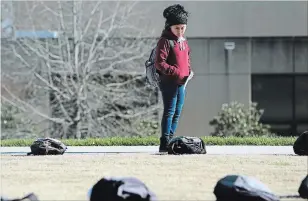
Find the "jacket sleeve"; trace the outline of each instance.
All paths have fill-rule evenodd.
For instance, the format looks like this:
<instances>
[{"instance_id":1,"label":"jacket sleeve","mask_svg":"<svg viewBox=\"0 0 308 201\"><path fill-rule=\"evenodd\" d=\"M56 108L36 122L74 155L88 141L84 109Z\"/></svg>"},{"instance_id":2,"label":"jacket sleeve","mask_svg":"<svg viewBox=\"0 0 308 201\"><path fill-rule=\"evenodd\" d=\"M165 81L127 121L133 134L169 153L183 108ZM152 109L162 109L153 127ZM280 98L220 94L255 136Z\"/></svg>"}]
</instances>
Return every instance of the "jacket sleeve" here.
<instances>
[{"instance_id":1,"label":"jacket sleeve","mask_svg":"<svg viewBox=\"0 0 308 201\"><path fill-rule=\"evenodd\" d=\"M175 66L170 65L166 62L170 49L170 45L167 39L163 38L161 38L158 42L157 49L156 49L155 68L161 72L162 74L167 75L178 76L179 72L178 68Z\"/></svg>"}]
</instances>

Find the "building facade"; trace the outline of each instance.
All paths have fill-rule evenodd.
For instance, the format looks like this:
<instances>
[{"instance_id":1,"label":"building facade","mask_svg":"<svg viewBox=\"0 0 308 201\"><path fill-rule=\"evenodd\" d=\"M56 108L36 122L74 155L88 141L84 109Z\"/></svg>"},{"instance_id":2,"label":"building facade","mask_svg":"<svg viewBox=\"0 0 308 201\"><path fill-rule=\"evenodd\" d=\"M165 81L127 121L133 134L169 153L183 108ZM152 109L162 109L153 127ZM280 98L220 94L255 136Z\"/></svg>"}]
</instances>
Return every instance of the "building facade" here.
<instances>
[{"instance_id":1,"label":"building facade","mask_svg":"<svg viewBox=\"0 0 308 201\"><path fill-rule=\"evenodd\" d=\"M223 103L228 103L232 101L237 101L248 105L250 101L258 102L260 108L265 110L261 121L271 125L273 131L280 135L296 135L308 129L308 1L270 2L265 1L251 2L218 2L196 2L180 2L192 13L188 23L187 35L192 51L192 67L196 75L187 88L187 95L182 118L179 126L178 135L195 135L200 136L207 135L214 129L209 126L209 122L219 111ZM167 6L176 2L150 2L156 5L155 9L151 6L151 15L161 19L153 22L157 28L163 25L162 11ZM148 2L141 2L147 7Z\"/></svg>"}]
</instances>

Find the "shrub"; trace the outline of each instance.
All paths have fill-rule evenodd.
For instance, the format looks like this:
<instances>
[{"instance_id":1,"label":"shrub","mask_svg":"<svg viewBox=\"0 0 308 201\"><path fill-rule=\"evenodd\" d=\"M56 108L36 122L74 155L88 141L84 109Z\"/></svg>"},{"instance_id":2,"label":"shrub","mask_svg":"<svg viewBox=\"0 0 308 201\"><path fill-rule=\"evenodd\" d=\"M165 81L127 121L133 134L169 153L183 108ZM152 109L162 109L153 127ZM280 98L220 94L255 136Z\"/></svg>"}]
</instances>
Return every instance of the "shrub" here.
<instances>
[{"instance_id":1,"label":"shrub","mask_svg":"<svg viewBox=\"0 0 308 201\"><path fill-rule=\"evenodd\" d=\"M271 136L270 130L270 126L268 125L261 124L259 121L264 111L265 110L257 110L257 103L250 103L249 107L245 108L244 104L236 102L232 102L229 104L223 104L221 110L218 114L214 119L210 121L210 125L214 127L214 132L210 134L213 136L222 136L220 137L231 136L241 137L248 136Z\"/></svg>"},{"instance_id":2,"label":"shrub","mask_svg":"<svg viewBox=\"0 0 308 201\"><path fill-rule=\"evenodd\" d=\"M159 123L157 121L151 120L153 121L147 120L140 120L142 121L136 122L136 128L137 132L141 134L140 136L157 136L158 134L158 129Z\"/></svg>"},{"instance_id":3,"label":"shrub","mask_svg":"<svg viewBox=\"0 0 308 201\"><path fill-rule=\"evenodd\" d=\"M18 116L21 112L18 108L6 103L2 102L1 105L1 128L2 130L9 129L17 129L19 124L23 123L22 122L21 118Z\"/></svg>"},{"instance_id":4,"label":"shrub","mask_svg":"<svg viewBox=\"0 0 308 201\"><path fill-rule=\"evenodd\" d=\"M32 121L25 112L24 112L16 106L13 105L5 101L1 101L1 140L11 138L35 137L37 132L37 130Z\"/></svg>"}]
</instances>

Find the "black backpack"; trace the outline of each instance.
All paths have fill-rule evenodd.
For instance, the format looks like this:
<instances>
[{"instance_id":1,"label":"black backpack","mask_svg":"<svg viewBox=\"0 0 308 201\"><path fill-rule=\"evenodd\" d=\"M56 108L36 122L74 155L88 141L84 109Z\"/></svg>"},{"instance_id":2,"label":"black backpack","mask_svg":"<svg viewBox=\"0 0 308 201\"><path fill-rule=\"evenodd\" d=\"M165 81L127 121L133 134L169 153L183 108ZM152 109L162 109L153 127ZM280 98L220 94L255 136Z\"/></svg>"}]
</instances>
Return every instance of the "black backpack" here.
<instances>
[{"instance_id":1,"label":"black backpack","mask_svg":"<svg viewBox=\"0 0 308 201\"><path fill-rule=\"evenodd\" d=\"M66 145L60 141L56 139L50 138L38 138L38 139L34 141L32 145L30 146L31 152L30 152L26 155L63 155L64 153L67 149Z\"/></svg>"},{"instance_id":2,"label":"black backpack","mask_svg":"<svg viewBox=\"0 0 308 201\"><path fill-rule=\"evenodd\" d=\"M111 178L104 177L94 184L90 190L88 194L89 198L89 201L153 201L158 200L156 196L143 182L136 178L132 177L109 177Z\"/></svg>"},{"instance_id":3,"label":"black backpack","mask_svg":"<svg viewBox=\"0 0 308 201\"><path fill-rule=\"evenodd\" d=\"M263 184L258 180L252 177L245 176L239 175L227 175L218 181L214 189L214 193L216 197L216 201L279 201L280 199L278 196L271 192L269 188Z\"/></svg>"},{"instance_id":4,"label":"black backpack","mask_svg":"<svg viewBox=\"0 0 308 201\"><path fill-rule=\"evenodd\" d=\"M293 145L293 150L295 154L303 156L308 156L308 131L306 131L302 133L296 140Z\"/></svg>"},{"instance_id":5,"label":"black backpack","mask_svg":"<svg viewBox=\"0 0 308 201\"><path fill-rule=\"evenodd\" d=\"M183 136L179 136L170 140L168 147L168 154L174 155L187 154L207 154L206 149L204 141L200 138L196 137Z\"/></svg>"},{"instance_id":6,"label":"black backpack","mask_svg":"<svg viewBox=\"0 0 308 201\"><path fill-rule=\"evenodd\" d=\"M302 181L300 186L298 190L298 192L301 198L306 199L308 199L308 174Z\"/></svg>"}]
</instances>

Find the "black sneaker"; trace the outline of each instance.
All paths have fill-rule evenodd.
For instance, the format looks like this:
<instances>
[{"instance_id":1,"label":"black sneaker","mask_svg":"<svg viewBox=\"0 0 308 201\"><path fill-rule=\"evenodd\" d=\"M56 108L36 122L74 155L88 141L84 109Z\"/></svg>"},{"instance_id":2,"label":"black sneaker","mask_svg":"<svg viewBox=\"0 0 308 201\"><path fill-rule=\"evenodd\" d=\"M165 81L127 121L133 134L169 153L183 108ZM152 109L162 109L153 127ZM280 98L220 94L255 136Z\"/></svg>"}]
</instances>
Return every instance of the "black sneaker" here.
<instances>
[{"instance_id":1,"label":"black sneaker","mask_svg":"<svg viewBox=\"0 0 308 201\"><path fill-rule=\"evenodd\" d=\"M160 137L160 141L159 152L162 153L168 152L168 145L169 139L168 141L169 137Z\"/></svg>"}]
</instances>

